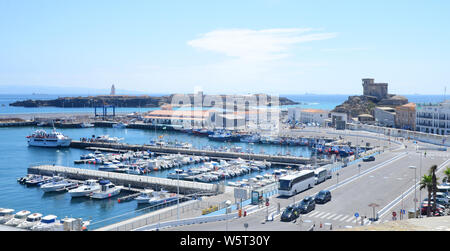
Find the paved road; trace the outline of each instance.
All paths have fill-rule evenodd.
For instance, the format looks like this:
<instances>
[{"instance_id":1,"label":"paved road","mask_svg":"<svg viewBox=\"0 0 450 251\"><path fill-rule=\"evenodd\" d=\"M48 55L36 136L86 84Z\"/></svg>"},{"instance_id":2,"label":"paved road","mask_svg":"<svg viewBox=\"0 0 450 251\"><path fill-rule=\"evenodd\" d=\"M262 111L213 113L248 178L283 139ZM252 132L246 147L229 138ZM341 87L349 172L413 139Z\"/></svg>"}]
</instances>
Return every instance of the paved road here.
<instances>
[{"instance_id":1,"label":"paved road","mask_svg":"<svg viewBox=\"0 0 450 251\"><path fill-rule=\"evenodd\" d=\"M315 224L315 230L323 230L354 227L361 225L376 224L392 220L392 211L398 211L402 207L407 210L414 208L414 192L415 174L418 182L421 176L427 172L430 166L435 164L442 167L438 173L438 178L446 166L450 164L450 155L446 152L427 150L426 159L423 155L424 151L416 151L415 145L410 142L404 142L409 148L386 152L376 156L376 162L359 162L342 169L333 174L333 178L295 196L288 198L279 197L271 198L271 205L252 212L246 217L231 220L227 223L225 221L171 228L166 230L191 231L220 230L240 231L244 230L244 222L249 224L248 230L260 231L269 230L287 230L291 231L300 230L306 230ZM317 205L315 210L305 215L295 222L286 223L279 220L279 215L276 215L277 206L279 202L281 209L294 202L300 200L309 195L314 195L322 189L329 189L332 193L332 201L324 205ZM375 208L380 217L379 221L373 223L367 219L373 216L373 208L369 207L372 202L380 205ZM417 189L416 197L424 199L426 195L426 191L421 191ZM265 222L266 215L275 215L274 220ZM416 175L414 170L409 166L417 166ZM356 218L354 213L358 213L360 217ZM362 219L362 215L368 218ZM419 144L424 146L427 144Z\"/></svg>"}]
</instances>

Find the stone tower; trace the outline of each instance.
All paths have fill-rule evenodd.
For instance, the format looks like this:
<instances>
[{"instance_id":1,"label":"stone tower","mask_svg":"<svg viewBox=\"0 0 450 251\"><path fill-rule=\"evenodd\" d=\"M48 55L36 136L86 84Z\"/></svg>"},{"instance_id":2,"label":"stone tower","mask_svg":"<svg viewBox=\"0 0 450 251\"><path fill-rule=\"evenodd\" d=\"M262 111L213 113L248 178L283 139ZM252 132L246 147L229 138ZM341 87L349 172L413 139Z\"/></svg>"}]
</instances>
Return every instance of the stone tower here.
<instances>
[{"instance_id":1,"label":"stone tower","mask_svg":"<svg viewBox=\"0 0 450 251\"><path fill-rule=\"evenodd\" d=\"M363 83L362 82L363 88L363 95L367 96L371 96L375 97L379 100L383 99L388 97L388 84L386 83L374 83L374 79L362 79Z\"/></svg>"},{"instance_id":2,"label":"stone tower","mask_svg":"<svg viewBox=\"0 0 450 251\"><path fill-rule=\"evenodd\" d=\"M111 92L110 95L112 96L116 95L114 83L111 88Z\"/></svg>"}]
</instances>

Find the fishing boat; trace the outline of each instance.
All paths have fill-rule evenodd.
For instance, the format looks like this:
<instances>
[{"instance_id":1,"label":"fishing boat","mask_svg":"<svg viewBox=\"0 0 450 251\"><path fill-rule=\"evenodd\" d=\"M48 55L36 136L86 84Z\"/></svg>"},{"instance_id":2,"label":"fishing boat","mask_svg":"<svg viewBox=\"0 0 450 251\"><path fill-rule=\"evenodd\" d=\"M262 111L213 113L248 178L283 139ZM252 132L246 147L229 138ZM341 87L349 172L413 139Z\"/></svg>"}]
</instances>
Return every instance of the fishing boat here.
<instances>
[{"instance_id":1,"label":"fishing boat","mask_svg":"<svg viewBox=\"0 0 450 251\"><path fill-rule=\"evenodd\" d=\"M45 130L39 129L41 130L36 130L33 134L26 137L28 140L28 145L30 146L45 147L69 147L70 143L71 143L72 139L66 136L59 132L58 133L54 127L53 132L49 133L48 134Z\"/></svg>"},{"instance_id":2,"label":"fishing boat","mask_svg":"<svg viewBox=\"0 0 450 251\"><path fill-rule=\"evenodd\" d=\"M96 199L104 199L109 198L115 196L119 194L122 188L122 186L116 186L108 180L102 180L98 183L101 185L101 189L92 193L93 194L89 197Z\"/></svg>"},{"instance_id":3,"label":"fishing boat","mask_svg":"<svg viewBox=\"0 0 450 251\"><path fill-rule=\"evenodd\" d=\"M31 214L31 212L26 210L22 210L18 212L12 218L5 223L5 225L12 226L16 226L23 222L27 219L27 216Z\"/></svg>"},{"instance_id":4,"label":"fishing boat","mask_svg":"<svg viewBox=\"0 0 450 251\"><path fill-rule=\"evenodd\" d=\"M43 215L39 213L34 213L27 216L26 220L17 225L18 228L29 229L38 224L42 219L42 217Z\"/></svg>"},{"instance_id":5,"label":"fishing boat","mask_svg":"<svg viewBox=\"0 0 450 251\"><path fill-rule=\"evenodd\" d=\"M80 197L89 196L94 192L100 191L101 187L97 180L89 179L91 180L86 180L82 185L74 189L69 190L69 193L72 198L76 197Z\"/></svg>"}]
</instances>

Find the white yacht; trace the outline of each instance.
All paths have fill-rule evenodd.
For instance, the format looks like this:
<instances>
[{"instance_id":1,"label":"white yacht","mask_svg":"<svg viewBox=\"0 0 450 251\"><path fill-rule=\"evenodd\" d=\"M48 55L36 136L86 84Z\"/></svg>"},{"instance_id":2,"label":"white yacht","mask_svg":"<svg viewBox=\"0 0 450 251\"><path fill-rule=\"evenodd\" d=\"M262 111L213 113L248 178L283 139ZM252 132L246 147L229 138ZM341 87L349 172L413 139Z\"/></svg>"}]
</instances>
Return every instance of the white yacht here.
<instances>
[{"instance_id":1,"label":"white yacht","mask_svg":"<svg viewBox=\"0 0 450 251\"><path fill-rule=\"evenodd\" d=\"M18 228L29 229L38 224L42 219L42 217L43 215L39 213L34 213L29 215L28 215L25 221L22 222L18 225L17 226Z\"/></svg>"},{"instance_id":2,"label":"white yacht","mask_svg":"<svg viewBox=\"0 0 450 251\"><path fill-rule=\"evenodd\" d=\"M102 188L101 187L97 180L86 180L83 185L82 185L77 188L70 190L69 189L69 193L73 199L73 197L78 197L89 196L94 192L98 191Z\"/></svg>"},{"instance_id":3,"label":"white yacht","mask_svg":"<svg viewBox=\"0 0 450 251\"><path fill-rule=\"evenodd\" d=\"M12 226L16 226L23 222L27 219L27 216L31 214L31 212L26 210L22 210L22 211L17 212L10 220L5 223L5 225Z\"/></svg>"},{"instance_id":4,"label":"white yacht","mask_svg":"<svg viewBox=\"0 0 450 251\"><path fill-rule=\"evenodd\" d=\"M139 196L135 198L138 204L145 204L149 203L149 201L152 197L152 195L154 191L153 189L146 189L142 192L141 192Z\"/></svg>"},{"instance_id":5,"label":"white yacht","mask_svg":"<svg viewBox=\"0 0 450 251\"><path fill-rule=\"evenodd\" d=\"M48 215L44 217L43 217L40 222L33 226L31 228L32 231L63 231L64 229L64 224L57 220L57 216L53 215Z\"/></svg>"},{"instance_id":6,"label":"white yacht","mask_svg":"<svg viewBox=\"0 0 450 251\"><path fill-rule=\"evenodd\" d=\"M112 127L115 128L120 128L120 129L128 127L127 126L127 124L122 122L118 122L120 123L113 124Z\"/></svg>"},{"instance_id":7,"label":"white yacht","mask_svg":"<svg viewBox=\"0 0 450 251\"><path fill-rule=\"evenodd\" d=\"M94 127L94 124L88 123L89 122L85 122L81 124L81 127L84 128L90 128Z\"/></svg>"},{"instance_id":8,"label":"white yacht","mask_svg":"<svg viewBox=\"0 0 450 251\"><path fill-rule=\"evenodd\" d=\"M45 192L52 192L61 191L75 186L78 184L69 181L65 179L59 179L61 180L57 180L41 185L40 188Z\"/></svg>"},{"instance_id":9,"label":"white yacht","mask_svg":"<svg viewBox=\"0 0 450 251\"><path fill-rule=\"evenodd\" d=\"M161 189L161 191L155 191L152 193L152 197L150 198L148 202L150 205L154 205L158 204L165 203L172 201L177 200L178 196L174 193L170 193Z\"/></svg>"},{"instance_id":10,"label":"white yacht","mask_svg":"<svg viewBox=\"0 0 450 251\"><path fill-rule=\"evenodd\" d=\"M26 137L28 140L28 145L30 146L47 147L69 147L70 144L72 140L68 137L59 132L57 132L54 128L51 133L47 133L45 130L39 129L41 130L37 130L31 135Z\"/></svg>"},{"instance_id":11,"label":"white yacht","mask_svg":"<svg viewBox=\"0 0 450 251\"><path fill-rule=\"evenodd\" d=\"M14 216L13 212L16 210L12 209L9 209L3 208L1 209L0 210L0 224L6 223L8 221L14 217Z\"/></svg>"},{"instance_id":12,"label":"white yacht","mask_svg":"<svg viewBox=\"0 0 450 251\"><path fill-rule=\"evenodd\" d=\"M108 180L101 180L100 182L101 188L99 191L93 192L91 196L89 197L96 199L102 199L109 198L115 196L119 194L122 188L122 186L116 186Z\"/></svg>"}]
</instances>

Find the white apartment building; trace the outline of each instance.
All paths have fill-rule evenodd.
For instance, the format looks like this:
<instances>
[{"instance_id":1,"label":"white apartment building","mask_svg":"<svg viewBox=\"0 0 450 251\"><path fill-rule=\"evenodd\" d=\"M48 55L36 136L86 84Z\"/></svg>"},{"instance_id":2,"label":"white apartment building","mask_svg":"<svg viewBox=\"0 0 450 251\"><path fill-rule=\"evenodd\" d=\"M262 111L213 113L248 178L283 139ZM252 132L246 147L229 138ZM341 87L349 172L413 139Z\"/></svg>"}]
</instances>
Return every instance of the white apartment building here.
<instances>
[{"instance_id":1,"label":"white apartment building","mask_svg":"<svg viewBox=\"0 0 450 251\"><path fill-rule=\"evenodd\" d=\"M450 135L450 100L447 100L438 104L426 104L422 105L418 104L416 110L416 130L421 132L434 134L445 135Z\"/></svg>"}]
</instances>

